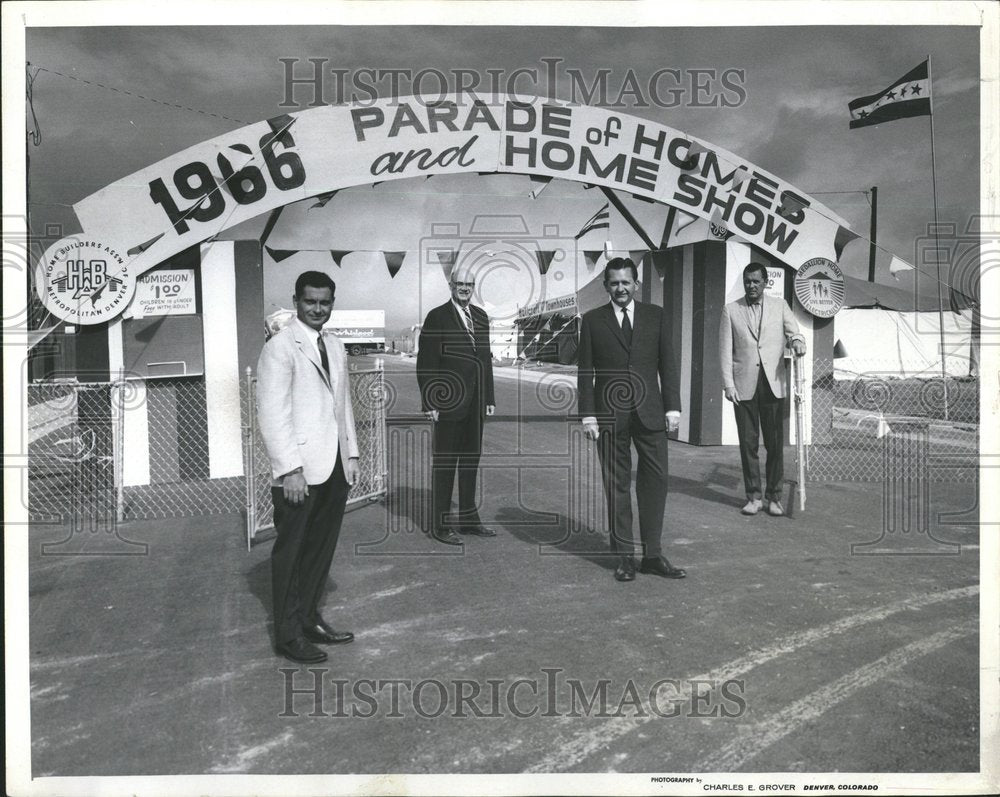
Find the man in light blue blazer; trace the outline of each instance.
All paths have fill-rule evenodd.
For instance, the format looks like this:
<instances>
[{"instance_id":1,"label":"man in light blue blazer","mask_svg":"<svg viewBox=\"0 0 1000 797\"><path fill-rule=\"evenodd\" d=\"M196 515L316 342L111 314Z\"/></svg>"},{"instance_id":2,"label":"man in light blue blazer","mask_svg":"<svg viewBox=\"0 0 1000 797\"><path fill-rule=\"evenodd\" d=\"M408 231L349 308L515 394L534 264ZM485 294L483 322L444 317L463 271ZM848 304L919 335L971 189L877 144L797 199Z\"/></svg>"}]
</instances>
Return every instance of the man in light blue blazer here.
<instances>
[{"instance_id":1,"label":"man in light blue blazer","mask_svg":"<svg viewBox=\"0 0 1000 797\"><path fill-rule=\"evenodd\" d=\"M767 455L766 468L766 486L762 495L770 515L780 516L785 513L780 501L783 481L783 437L782 412L785 389L784 349L789 345L797 358L806 353L805 343L791 309L782 298L765 295L764 288L768 280L766 266L752 261L743 271L745 296L724 306L720 322L719 353L725 397L734 404L747 502L740 511L748 515L755 515L763 507L758 452L761 431Z\"/></svg>"},{"instance_id":2,"label":"man in light blue blazer","mask_svg":"<svg viewBox=\"0 0 1000 797\"><path fill-rule=\"evenodd\" d=\"M318 605L324 589L341 528L348 492L359 476L359 455L344 346L335 336L322 334L322 328L331 316L336 285L328 275L317 271L306 271L297 278L294 298L296 317L265 344L258 361L257 398L259 425L272 469L272 497L277 535L271 554L275 639L277 652L291 661L313 663L325 660L328 655L312 643L337 644L353 641L353 633L333 630L319 614Z\"/></svg>"}]
</instances>

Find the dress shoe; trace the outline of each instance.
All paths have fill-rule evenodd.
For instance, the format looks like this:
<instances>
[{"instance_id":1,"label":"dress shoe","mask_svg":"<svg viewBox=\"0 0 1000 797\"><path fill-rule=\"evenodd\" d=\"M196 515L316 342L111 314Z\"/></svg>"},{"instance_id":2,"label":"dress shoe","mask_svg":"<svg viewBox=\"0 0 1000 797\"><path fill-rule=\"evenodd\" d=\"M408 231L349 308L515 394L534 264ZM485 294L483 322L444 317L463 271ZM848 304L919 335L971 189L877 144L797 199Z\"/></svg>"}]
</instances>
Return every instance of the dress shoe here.
<instances>
[{"instance_id":1,"label":"dress shoe","mask_svg":"<svg viewBox=\"0 0 1000 797\"><path fill-rule=\"evenodd\" d=\"M481 525L468 525L459 528L459 533L463 535L468 535L484 537L496 537L496 531L489 527Z\"/></svg>"},{"instance_id":2,"label":"dress shoe","mask_svg":"<svg viewBox=\"0 0 1000 797\"><path fill-rule=\"evenodd\" d=\"M614 577L617 581L626 582L635 580L635 574L636 570L634 558L630 556L622 557L614 573Z\"/></svg>"},{"instance_id":3,"label":"dress shoe","mask_svg":"<svg viewBox=\"0 0 1000 797\"><path fill-rule=\"evenodd\" d=\"M327 654L312 644L302 637L298 637L290 641L278 644L276 647L278 654L291 661L299 663L317 663L327 660Z\"/></svg>"},{"instance_id":4,"label":"dress shoe","mask_svg":"<svg viewBox=\"0 0 1000 797\"><path fill-rule=\"evenodd\" d=\"M440 529L433 531L431 536L436 540L444 544L461 546L463 543L459 536L451 529Z\"/></svg>"},{"instance_id":5,"label":"dress shoe","mask_svg":"<svg viewBox=\"0 0 1000 797\"><path fill-rule=\"evenodd\" d=\"M762 507L762 501L759 499L751 499L741 508L741 513L745 515L756 515Z\"/></svg>"},{"instance_id":6,"label":"dress shoe","mask_svg":"<svg viewBox=\"0 0 1000 797\"><path fill-rule=\"evenodd\" d=\"M355 639L353 633L346 631L337 631L328 625L324 620L320 619L317 623L302 628L303 635L308 641L320 644L344 644L352 642Z\"/></svg>"},{"instance_id":7,"label":"dress shoe","mask_svg":"<svg viewBox=\"0 0 1000 797\"><path fill-rule=\"evenodd\" d=\"M645 574L653 574L662 576L667 578L678 579L686 577L686 570L672 566L666 558L662 556L654 557L643 557L642 561L639 568L639 572Z\"/></svg>"},{"instance_id":8,"label":"dress shoe","mask_svg":"<svg viewBox=\"0 0 1000 797\"><path fill-rule=\"evenodd\" d=\"M767 511L769 515L779 517L785 514L782 506L780 502L771 500L769 503Z\"/></svg>"}]
</instances>

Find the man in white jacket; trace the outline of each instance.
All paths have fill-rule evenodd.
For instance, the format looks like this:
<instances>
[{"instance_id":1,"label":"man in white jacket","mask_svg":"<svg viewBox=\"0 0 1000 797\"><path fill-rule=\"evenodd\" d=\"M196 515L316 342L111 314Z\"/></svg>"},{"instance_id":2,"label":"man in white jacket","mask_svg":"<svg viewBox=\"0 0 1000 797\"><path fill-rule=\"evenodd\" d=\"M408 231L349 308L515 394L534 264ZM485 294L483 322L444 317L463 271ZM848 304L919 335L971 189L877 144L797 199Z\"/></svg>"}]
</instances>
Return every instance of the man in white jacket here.
<instances>
[{"instance_id":1,"label":"man in white jacket","mask_svg":"<svg viewBox=\"0 0 1000 797\"><path fill-rule=\"evenodd\" d=\"M276 538L271 555L275 640L277 652L291 661L313 663L325 660L328 655L312 643L337 644L353 641L353 633L333 630L317 611L339 536L348 493L359 475L359 456L344 347L336 337L322 334L322 326L329 320L334 302L335 283L323 272L309 271L298 276L293 299L297 317L265 344L257 365L257 397L259 425L271 465Z\"/></svg>"},{"instance_id":2,"label":"man in white jacket","mask_svg":"<svg viewBox=\"0 0 1000 797\"><path fill-rule=\"evenodd\" d=\"M806 353L805 343L791 309L783 299L763 294L768 272L763 264L752 262L743 270L745 296L724 306L720 323L719 351L725 397L734 404L747 502L742 509L743 514L754 515L763 507L758 450L761 430L767 455L766 468L766 485L763 495L769 515L780 516L785 512L780 502L783 480L783 399L785 395L785 376L784 353L787 344L798 358Z\"/></svg>"}]
</instances>

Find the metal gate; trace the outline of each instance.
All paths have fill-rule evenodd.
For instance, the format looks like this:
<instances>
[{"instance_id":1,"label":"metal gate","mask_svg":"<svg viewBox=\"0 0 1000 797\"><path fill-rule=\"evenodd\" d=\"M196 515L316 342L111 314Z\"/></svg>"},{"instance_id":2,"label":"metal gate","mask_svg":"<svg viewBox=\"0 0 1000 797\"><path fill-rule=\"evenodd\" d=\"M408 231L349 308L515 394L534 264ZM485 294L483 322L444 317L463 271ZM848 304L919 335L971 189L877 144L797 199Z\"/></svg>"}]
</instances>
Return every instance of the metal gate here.
<instances>
[{"instance_id":1,"label":"metal gate","mask_svg":"<svg viewBox=\"0 0 1000 797\"><path fill-rule=\"evenodd\" d=\"M386 452L386 392L383 363L379 357L373 369L349 371L350 388L360 457L361 476L348 494L348 507L385 498L387 469ZM259 532L273 528L273 507L271 495L271 472L269 460L258 427L256 408L256 378L251 369L247 367L242 391L244 428L244 468L246 487L246 534L248 551Z\"/></svg>"}]
</instances>

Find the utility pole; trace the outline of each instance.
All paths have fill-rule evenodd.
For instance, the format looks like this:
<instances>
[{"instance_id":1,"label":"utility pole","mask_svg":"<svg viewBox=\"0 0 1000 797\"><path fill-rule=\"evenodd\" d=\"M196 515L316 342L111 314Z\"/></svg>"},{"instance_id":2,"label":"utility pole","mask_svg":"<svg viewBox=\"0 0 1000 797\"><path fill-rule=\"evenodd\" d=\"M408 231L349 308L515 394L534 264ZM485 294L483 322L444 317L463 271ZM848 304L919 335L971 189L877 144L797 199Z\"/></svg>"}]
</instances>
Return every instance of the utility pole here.
<instances>
[{"instance_id":1,"label":"utility pole","mask_svg":"<svg viewBox=\"0 0 1000 797\"><path fill-rule=\"evenodd\" d=\"M871 194L870 243L868 281L875 282L876 243L877 227L877 185L870 188Z\"/></svg>"}]
</instances>

